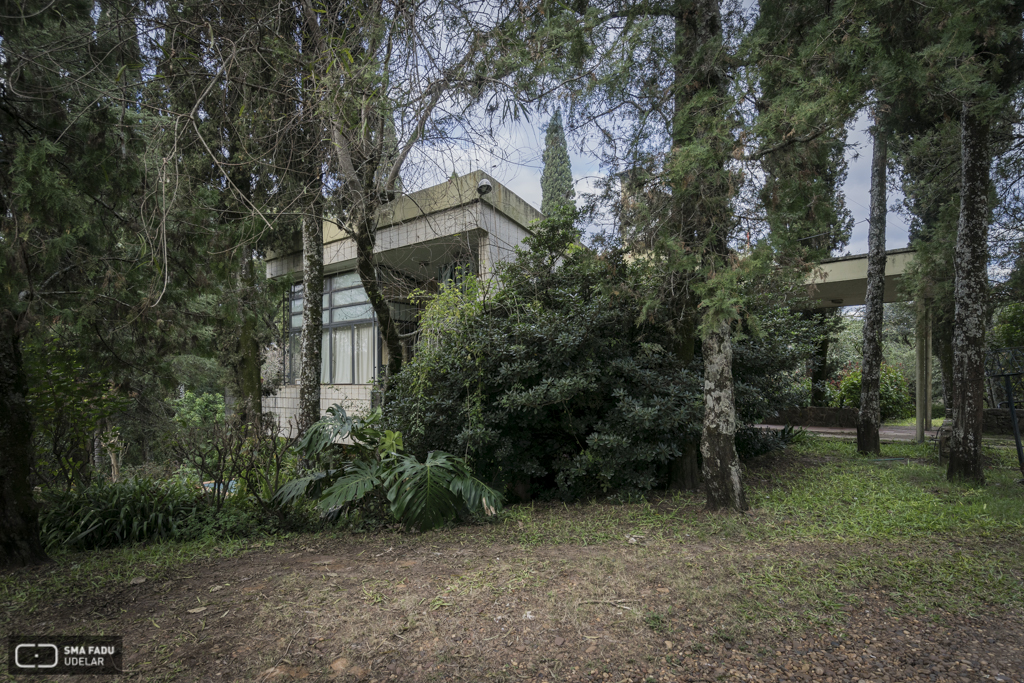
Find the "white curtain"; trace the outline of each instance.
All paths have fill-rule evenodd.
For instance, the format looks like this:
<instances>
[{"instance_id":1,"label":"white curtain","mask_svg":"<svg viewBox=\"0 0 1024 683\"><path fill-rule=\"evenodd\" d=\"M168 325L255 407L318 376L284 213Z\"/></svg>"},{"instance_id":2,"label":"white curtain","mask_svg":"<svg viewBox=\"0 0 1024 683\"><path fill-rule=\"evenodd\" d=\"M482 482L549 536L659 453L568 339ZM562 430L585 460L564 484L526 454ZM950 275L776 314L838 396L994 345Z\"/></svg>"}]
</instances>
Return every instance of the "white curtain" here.
<instances>
[{"instance_id":1,"label":"white curtain","mask_svg":"<svg viewBox=\"0 0 1024 683\"><path fill-rule=\"evenodd\" d=\"M329 364L330 354L329 356L328 339L328 331L323 329L322 334L321 361L321 378L320 383L325 384L330 383Z\"/></svg>"},{"instance_id":2,"label":"white curtain","mask_svg":"<svg viewBox=\"0 0 1024 683\"><path fill-rule=\"evenodd\" d=\"M373 380L374 355L373 324L355 325L356 350L355 375L354 384L367 384Z\"/></svg>"},{"instance_id":3,"label":"white curtain","mask_svg":"<svg viewBox=\"0 0 1024 683\"><path fill-rule=\"evenodd\" d=\"M352 330L349 326L332 329L333 343L333 354L334 384L352 384Z\"/></svg>"}]
</instances>

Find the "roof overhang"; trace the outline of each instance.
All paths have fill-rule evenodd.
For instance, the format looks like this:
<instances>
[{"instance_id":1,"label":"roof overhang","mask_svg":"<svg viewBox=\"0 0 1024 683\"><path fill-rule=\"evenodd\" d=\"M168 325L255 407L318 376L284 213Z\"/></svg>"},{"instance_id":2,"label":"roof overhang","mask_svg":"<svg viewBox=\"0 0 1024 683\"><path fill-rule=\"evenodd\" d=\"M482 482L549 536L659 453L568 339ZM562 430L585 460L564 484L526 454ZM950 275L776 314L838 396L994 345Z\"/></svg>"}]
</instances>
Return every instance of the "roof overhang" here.
<instances>
[{"instance_id":1,"label":"roof overhang","mask_svg":"<svg viewBox=\"0 0 1024 683\"><path fill-rule=\"evenodd\" d=\"M862 254L824 260L813 269L805 281L808 289L808 295L814 306L821 308L864 305L866 296L868 255ZM883 300L887 303L908 300L907 296L900 291L901 277L908 271L917 251L911 248L886 251L885 282Z\"/></svg>"}]
</instances>

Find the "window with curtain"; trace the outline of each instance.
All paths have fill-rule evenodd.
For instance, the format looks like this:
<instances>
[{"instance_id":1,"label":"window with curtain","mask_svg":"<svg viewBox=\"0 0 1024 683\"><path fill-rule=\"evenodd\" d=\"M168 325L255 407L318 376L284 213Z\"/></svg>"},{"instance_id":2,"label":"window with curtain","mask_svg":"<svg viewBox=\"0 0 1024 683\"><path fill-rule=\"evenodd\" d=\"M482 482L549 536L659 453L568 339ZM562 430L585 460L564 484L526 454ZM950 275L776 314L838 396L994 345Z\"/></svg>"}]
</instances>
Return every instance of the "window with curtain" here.
<instances>
[{"instance_id":1,"label":"window with curtain","mask_svg":"<svg viewBox=\"0 0 1024 683\"><path fill-rule=\"evenodd\" d=\"M322 320L323 326L321 368L321 384L367 384L373 380L378 364L379 347L377 325L374 313L356 271L326 277L322 302ZM301 332L304 301L302 284L294 284L289 296L288 307L290 322L288 365L288 382L297 383L301 359Z\"/></svg>"}]
</instances>

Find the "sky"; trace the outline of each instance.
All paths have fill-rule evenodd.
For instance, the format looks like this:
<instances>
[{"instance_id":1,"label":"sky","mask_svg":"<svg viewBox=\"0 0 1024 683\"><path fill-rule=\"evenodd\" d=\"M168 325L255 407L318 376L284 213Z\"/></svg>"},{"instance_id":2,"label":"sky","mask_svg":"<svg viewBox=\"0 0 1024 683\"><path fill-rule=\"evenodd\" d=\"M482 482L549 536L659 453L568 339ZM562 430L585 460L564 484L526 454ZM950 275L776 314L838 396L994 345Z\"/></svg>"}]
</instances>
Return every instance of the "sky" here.
<instances>
[{"instance_id":1,"label":"sky","mask_svg":"<svg viewBox=\"0 0 1024 683\"><path fill-rule=\"evenodd\" d=\"M539 210L541 202L542 153L544 144L543 127L549 117L535 115L531 121L522 121L506 126L505 130L496 132L494 145L480 145L457 152L440 163L436 182L440 182L453 167L460 175L476 169L482 169ZM842 188L855 223L851 239L843 253L862 254L867 253L871 152L870 123L866 115L861 115L850 127L847 143L848 176ZM599 164L594 156L580 152L570 140L570 156L578 203L582 201L581 195L594 189L600 174ZM886 250L903 248L909 245L907 220L892 210L902 204L903 196L890 190L886 201L890 210L887 215Z\"/></svg>"}]
</instances>

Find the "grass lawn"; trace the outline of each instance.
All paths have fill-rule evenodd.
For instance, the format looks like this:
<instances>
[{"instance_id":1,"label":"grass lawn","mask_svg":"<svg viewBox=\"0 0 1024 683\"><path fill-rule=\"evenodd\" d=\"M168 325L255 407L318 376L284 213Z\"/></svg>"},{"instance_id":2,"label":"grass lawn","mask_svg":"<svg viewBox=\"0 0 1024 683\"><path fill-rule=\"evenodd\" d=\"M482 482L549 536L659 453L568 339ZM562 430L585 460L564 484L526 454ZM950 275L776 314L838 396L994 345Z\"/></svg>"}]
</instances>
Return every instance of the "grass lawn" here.
<instances>
[{"instance_id":1,"label":"grass lawn","mask_svg":"<svg viewBox=\"0 0 1024 683\"><path fill-rule=\"evenodd\" d=\"M413 535L396 529L370 534L335 531L268 539L158 545L59 556L51 567L0 575L0 628L10 633L102 633L124 635L129 670L123 680L441 680L560 681L763 680L806 675L834 681L889 676L891 680L1016 679L1024 665L1020 633L1024 627L1024 492L1013 449L989 447L986 486L947 483L928 445L885 444L882 461L859 456L850 443L812 438L746 468L750 514L705 513L700 493L680 493L630 505L538 503L511 506L492 522Z\"/></svg>"}]
</instances>

